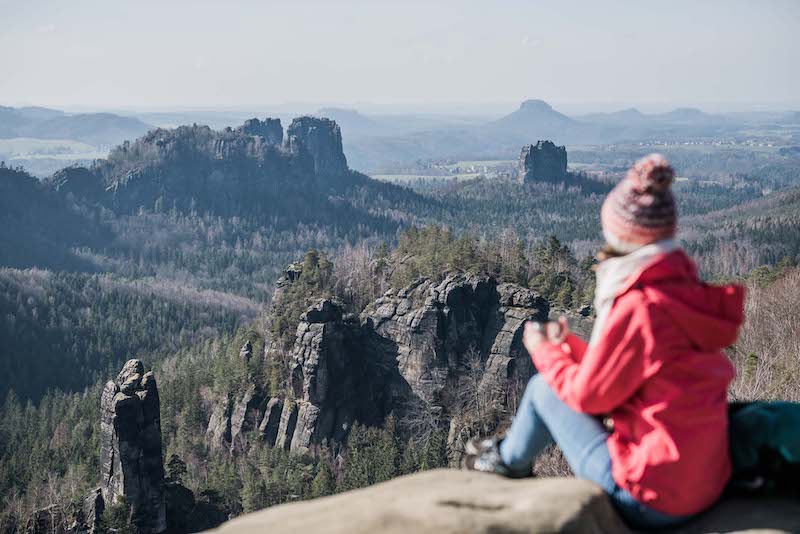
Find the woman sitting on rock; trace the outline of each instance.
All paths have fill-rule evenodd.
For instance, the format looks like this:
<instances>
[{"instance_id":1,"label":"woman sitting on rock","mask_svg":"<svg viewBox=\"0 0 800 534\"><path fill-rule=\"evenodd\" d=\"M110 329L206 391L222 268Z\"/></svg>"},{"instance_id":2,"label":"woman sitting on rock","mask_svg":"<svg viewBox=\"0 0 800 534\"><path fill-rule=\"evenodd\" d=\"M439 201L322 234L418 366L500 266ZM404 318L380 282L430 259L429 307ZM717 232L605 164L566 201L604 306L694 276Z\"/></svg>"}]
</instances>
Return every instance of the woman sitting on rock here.
<instances>
[{"instance_id":1,"label":"woman sitting on rock","mask_svg":"<svg viewBox=\"0 0 800 534\"><path fill-rule=\"evenodd\" d=\"M513 477L530 476L534 459L548 444L557 443L576 476L599 484L628 523L637 528L664 527L680 523L709 507L719 498L731 474L727 428L727 389L735 370L721 350L734 342L743 318L744 289L738 286L716 287L700 282L695 265L675 241L676 207L670 187L674 177L673 169L661 155L651 155L639 160L605 200L600 217L606 245L598 258L595 306L597 318L588 344L569 331L563 316L558 323L526 323L522 340L538 371L528 385L510 429L503 439L474 440L467 446L466 468Z\"/></svg>"}]
</instances>

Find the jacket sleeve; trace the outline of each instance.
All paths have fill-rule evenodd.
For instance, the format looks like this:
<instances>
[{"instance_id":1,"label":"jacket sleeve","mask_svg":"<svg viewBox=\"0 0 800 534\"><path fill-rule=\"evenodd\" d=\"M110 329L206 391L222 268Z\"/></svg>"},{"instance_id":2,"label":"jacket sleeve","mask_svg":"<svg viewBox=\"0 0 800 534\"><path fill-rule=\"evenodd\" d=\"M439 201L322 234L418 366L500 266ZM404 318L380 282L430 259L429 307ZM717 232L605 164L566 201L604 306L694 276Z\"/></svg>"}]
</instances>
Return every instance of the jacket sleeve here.
<instances>
[{"instance_id":1,"label":"jacket sleeve","mask_svg":"<svg viewBox=\"0 0 800 534\"><path fill-rule=\"evenodd\" d=\"M608 413L621 404L636 391L647 377L650 357L654 348L654 342L651 328L650 307L639 299L619 299L611 311L607 320L604 334L596 344L589 346L569 338L561 346L544 341L531 357L537 369L562 400L576 411L593 414Z\"/></svg>"}]
</instances>

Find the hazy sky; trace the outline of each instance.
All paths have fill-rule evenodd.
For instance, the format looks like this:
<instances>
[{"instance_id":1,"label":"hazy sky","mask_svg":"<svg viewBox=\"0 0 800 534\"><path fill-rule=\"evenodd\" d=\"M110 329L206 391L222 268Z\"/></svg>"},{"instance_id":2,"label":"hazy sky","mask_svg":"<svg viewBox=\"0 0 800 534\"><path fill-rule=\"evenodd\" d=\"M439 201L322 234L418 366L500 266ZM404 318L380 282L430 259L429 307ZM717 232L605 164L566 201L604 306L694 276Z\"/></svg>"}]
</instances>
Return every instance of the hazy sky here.
<instances>
[{"instance_id":1,"label":"hazy sky","mask_svg":"<svg viewBox=\"0 0 800 534\"><path fill-rule=\"evenodd\" d=\"M560 1L422 1L294 0L290 1L200 0L0 0L0 105L45 105L78 108L243 108L307 102L389 109L449 109L467 102L476 112L538 97L566 107L636 105L644 109L661 104L753 108L755 103L780 108L800 107L800 0L708 1Z\"/></svg>"}]
</instances>

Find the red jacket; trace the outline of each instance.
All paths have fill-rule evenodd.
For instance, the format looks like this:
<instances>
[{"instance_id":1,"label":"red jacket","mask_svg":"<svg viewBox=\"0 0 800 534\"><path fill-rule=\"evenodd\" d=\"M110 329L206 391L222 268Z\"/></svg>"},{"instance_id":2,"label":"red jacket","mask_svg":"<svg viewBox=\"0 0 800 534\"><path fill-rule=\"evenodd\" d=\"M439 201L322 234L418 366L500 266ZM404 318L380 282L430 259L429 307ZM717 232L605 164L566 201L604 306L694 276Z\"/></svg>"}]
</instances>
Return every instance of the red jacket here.
<instances>
[{"instance_id":1,"label":"red jacket","mask_svg":"<svg viewBox=\"0 0 800 534\"><path fill-rule=\"evenodd\" d=\"M592 414L610 414L615 427L607 441L610 453L614 480L641 502L663 513L674 515L690 515L704 510L720 496L731 474L727 428L727 387L735 375L734 367L721 350L734 342L743 319L744 288L737 286L715 287L699 281L695 266L683 251L678 250L657 258L631 279L616 297L598 343L591 347L572 334L560 346L545 341L532 357L535 366L561 399L576 411Z\"/></svg>"}]
</instances>

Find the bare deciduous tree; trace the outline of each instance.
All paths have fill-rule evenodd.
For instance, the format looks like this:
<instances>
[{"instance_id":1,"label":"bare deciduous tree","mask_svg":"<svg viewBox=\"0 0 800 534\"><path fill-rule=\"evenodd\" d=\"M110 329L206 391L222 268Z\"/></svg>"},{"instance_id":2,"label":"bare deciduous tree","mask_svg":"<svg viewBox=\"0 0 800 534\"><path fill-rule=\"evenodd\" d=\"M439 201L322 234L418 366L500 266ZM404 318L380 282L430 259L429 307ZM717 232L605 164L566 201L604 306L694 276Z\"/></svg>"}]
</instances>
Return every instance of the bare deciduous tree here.
<instances>
[{"instance_id":1,"label":"bare deciduous tree","mask_svg":"<svg viewBox=\"0 0 800 534\"><path fill-rule=\"evenodd\" d=\"M731 388L731 397L735 400L783 400L800 401L800 270L794 270L767 287L750 286L745 308L746 319L736 344L728 351L737 368L737 376Z\"/></svg>"}]
</instances>

